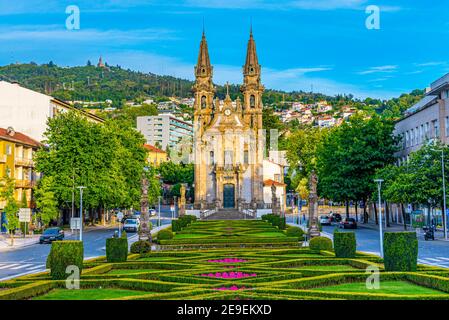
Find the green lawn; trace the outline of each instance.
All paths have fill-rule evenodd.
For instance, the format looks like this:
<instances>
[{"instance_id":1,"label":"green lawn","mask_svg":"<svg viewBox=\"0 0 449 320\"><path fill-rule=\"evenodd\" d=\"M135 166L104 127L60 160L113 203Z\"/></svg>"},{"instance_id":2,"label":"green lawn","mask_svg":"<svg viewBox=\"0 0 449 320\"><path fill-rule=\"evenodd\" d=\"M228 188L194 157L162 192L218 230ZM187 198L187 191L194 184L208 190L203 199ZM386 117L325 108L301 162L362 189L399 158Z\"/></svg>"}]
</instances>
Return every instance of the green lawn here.
<instances>
[{"instance_id":1,"label":"green lawn","mask_svg":"<svg viewBox=\"0 0 449 320\"><path fill-rule=\"evenodd\" d=\"M109 275L115 275L130 274L147 272L151 272L155 270L141 269L114 269L106 273Z\"/></svg>"},{"instance_id":2,"label":"green lawn","mask_svg":"<svg viewBox=\"0 0 449 320\"><path fill-rule=\"evenodd\" d=\"M380 285L380 289L367 289L365 282L361 283L349 283L337 285L318 288L312 290L331 292L351 292L366 293L389 294L416 295L426 295L445 294L443 292L425 287L420 286L409 282L403 281L381 281Z\"/></svg>"},{"instance_id":3,"label":"green lawn","mask_svg":"<svg viewBox=\"0 0 449 320\"><path fill-rule=\"evenodd\" d=\"M59 289L55 289L44 295L33 299L34 300L97 300L110 299L131 296L135 296L152 293L150 292L140 291L120 289L87 289L77 290Z\"/></svg>"},{"instance_id":4,"label":"green lawn","mask_svg":"<svg viewBox=\"0 0 449 320\"><path fill-rule=\"evenodd\" d=\"M183 239L196 238L200 238L209 237L212 235L202 234L188 233L190 234L176 234L174 238L175 239Z\"/></svg>"},{"instance_id":5,"label":"green lawn","mask_svg":"<svg viewBox=\"0 0 449 320\"><path fill-rule=\"evenodd\" d=\"M248 235L256 237L286 237L286 235L284 233L280 232L260 232L258 233L254 233L248 234Z\"/></svg>"}]
</instances>

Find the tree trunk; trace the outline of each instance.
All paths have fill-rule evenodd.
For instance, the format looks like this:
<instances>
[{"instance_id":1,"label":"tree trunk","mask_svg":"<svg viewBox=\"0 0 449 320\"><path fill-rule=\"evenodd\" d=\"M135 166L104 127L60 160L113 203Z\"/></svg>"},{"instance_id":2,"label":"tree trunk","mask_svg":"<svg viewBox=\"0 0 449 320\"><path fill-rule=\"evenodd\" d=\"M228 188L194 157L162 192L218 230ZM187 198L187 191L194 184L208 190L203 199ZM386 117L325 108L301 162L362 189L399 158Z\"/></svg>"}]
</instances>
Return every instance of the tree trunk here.
<instances>
[{"instance_id":1,"label":"tree trunk","mask_svg":"<svg viewBox=\"0 0 449 320\"><path fill-rule=\"evenodd\" d=\"M349 218L349 200L347 200L346 203L346 217Z\"/></svg>"},{"instance_id":2,"label":"tree trunk","mask_svg":"<svg viewBox=\"0 0 449 320\"><path fill-rule=\"evenodd\" d=\"M363 199L364 207L363 211L364 223L368 223L369 217L368 218L367 207L367 203L366 199Z\"/></svg>"},{"instance_id":3,"label":"tree trunk","mask_svg":"<svg viewBox=\"0 0 449 320\"><path fill-rule=\"evenodd\" d=\"M385 209L386 223L387 227L390 227L390 216L389 203L387 202L385 202Z\"/></svg>"},{"instance_id":4,"label":"tree trunk","mask_svg":"<svg viewBox=\"0 0 449 320\"><path fill-rule=\"evenodd\" d=\"M377 210L376 203L374 200L373 202L375 217L375 222L377 226L379 224L378 219L378 214Z\"/></svg>"},{"instance_id":5,"label":"tree trunk","mask_svg":"<svg viewBox=\"0 0 449 320\"><path fill-rule=\"evenodd\" d=\"M14 244L14 234L12 230L10 230L11 245L12 247Z\"/></svg>"},{"instance_id":6,"label":"tree trunk","mask_svg":"<svg viewBox=\"0 0 449 320\"><path fill-rule=\"evenodd\" d=\"M402 216L403 220L404 230L407 231L406 216L405 207L404 209L404 205L405 204L401 203L401 208Z\"/></svg>"},{"instance_id":7,"label":"tree trunk","mask_svg":"<svg viewBox=\"0 0 449 320\"><path fill-rule=\"evenodd\" d=\"M359 202L355 201L355 217L357 223L358 221L358 203Z\"/></svg>"}]
</instances>

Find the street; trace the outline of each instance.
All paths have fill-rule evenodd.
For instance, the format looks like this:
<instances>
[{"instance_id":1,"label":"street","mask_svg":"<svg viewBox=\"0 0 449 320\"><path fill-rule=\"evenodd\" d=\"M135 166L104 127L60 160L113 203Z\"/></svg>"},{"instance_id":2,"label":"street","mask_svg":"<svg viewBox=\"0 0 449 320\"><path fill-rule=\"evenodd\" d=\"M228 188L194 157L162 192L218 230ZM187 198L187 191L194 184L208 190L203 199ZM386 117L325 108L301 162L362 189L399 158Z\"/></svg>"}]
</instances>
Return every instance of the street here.
<instances>
[{"instance_id":1,"label":"street","mask_svg":"<svg viewBox=\"0 0 449 320\"><path fill-rule=\"evenodd\" d=\"M47 244L33 244L33 245L1 252L0 253L0 281L5 280L22 275L40 272L44 271L47 257L50 251L51 245ZM109 227L96 227L87 229L83 234L84 250L84 257L87 259L106 255L105 249L106 239L113 236L115 231L118 230L118 225ZM168 206L161 209L161 219L161 225L170 224L171 213ZM127 233L129 245L138 240L138 235L135 233ZM78 236L76 234L66 236L64 240L77 240ZM153 229L157 227L157 219L149 219L153 225Z\"/></svg>"}]
</instances>

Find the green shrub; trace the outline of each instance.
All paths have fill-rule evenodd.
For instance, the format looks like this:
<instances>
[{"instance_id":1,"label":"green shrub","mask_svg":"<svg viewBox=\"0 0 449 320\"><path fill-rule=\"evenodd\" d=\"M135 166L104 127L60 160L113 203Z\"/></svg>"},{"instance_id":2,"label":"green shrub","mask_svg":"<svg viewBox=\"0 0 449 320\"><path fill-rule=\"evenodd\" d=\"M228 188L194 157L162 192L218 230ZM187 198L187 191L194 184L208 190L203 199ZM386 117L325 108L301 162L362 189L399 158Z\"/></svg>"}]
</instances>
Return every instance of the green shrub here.
<instances>
[{"instance_id":1,"label":"green shrub","mask_svg":"<svg viewBox=\"0 0 449 320\"><path fill-rule=\"evenodd\" d=\"M131 253L136 254L140 254L147 253L151 251L151 243L148 241L140 240L132 244L130 249Z\"/></svg>"},{"instance_id":2,"label":"green shrub","mask_svg":"<svg viewBox=\"0 0 449 320\"><path fill-rule=\"evenodd\" d=\"M173 232L177 232L181 231L181 225L179 220L172 220L172 230Z\"/></svg>"},{"instance_id":3,"label":"green shrub","mask_svg":"<svg viewBox=\"0 0 449 320\"><path fill-rule=\"evenodd\" d=\"M50 252L47 258L46 266L51 270L50 273L52 279L57 280L62 280L67 278L66 268L73 265L78 267L81 273L83 266L83 259L84 255L83 244L81 241L56 241L52 243Z\"/></svg>"},{"instance_id":4,"label":"green shrub","mask_svg":"<svg viewBox=\"0 0 449 320\"><path fill-rule=\"evenodd\" d=\"M127 235L126 231L122 231L121 238L123 238L127 239Z\"/></svg>"},{"instance_id":5,"label":"green shrub","mask_svg":"<svg viewBox=\"0 0 449 320\"><path fill-rule=\"evenodd\" d=\"M310 240L309 245L310 250L316 251L325 250L327 251L332 250L332 241L328 238L320 236L316 237L315 237Z\"/></svg>"},{"instance_id":6,"label":"green shrub","mask_svg":"<svg viewBox=\"0 0 449 320\"><path fill-rule=\"evenodd\" d=\"M128 252L128 240L125 238L109 238L107 239L106 240L106 258L108 262L124 262L127 260Z\"/></svg>"},{"instance_id":7,"label":"green shrub","mask_svg":"<svg viewBox=\"0 0 449 320\"><path fill-rule=\"evenodd\" d=\"M158 232L157 237L158 241L163 240L169 240L173 239L173 232L169 230L162 230Z\"/></svg>"},{"instance_id":8,"label":"green shrub","mask_svg":"<svg viewBox=\"0 0 449 320\"><path fill-rule=\"evenodd\" d=\"M172 220L172 228L173 232L177 232L181 231L181 230L197 220L197 217L192 215L186 215L180 217L176 220Z\"/></svg>"},{"instance_id":9,"label":"green shrub","mask_svg":"<svg viewBox=\"0 0 449 320\"><path fill-rule=\"evenodd\" d=\"M356 237L355 232L339 232L336 230L333 237L334 247L335 254L337 258L354 258L356 254Z\"/></svg>"},{"instance_id":10,"label":"green shrub","mask_svg":"<svg viewBox=\"0 0 449 320\"><path fill-rule=\"evenodd\" d=\"M417 271L418 242L417 237L415 232L384 232L384 263L386 271Z\"/></svg>"},{"instance_id":11,"label":"green shrub","mask_svg":"<svg viewBox=\"0 0 449 320\"><path fill-rule=\"evenodd\" d=\"M298 237L300 241L301 240L304 240L304 233L305 233L302 228L296 227L290 227L292 226L288 227L286 231L286 235L289 237Z\"/></svg>"},{"instance_id":12,"label":"green shrub","mask_svg":"<svg viewBox=\"0 0 449 320\"><path fill-rule=\"evenodd\" d=\"M272 226L277 227L281 230L284 230L286 227L286 220L285 218L281 218L279 215L271 214L266 214L261 217L262 219L263 220L268 222L272 224Z\"/></svg>"}]
</instances>

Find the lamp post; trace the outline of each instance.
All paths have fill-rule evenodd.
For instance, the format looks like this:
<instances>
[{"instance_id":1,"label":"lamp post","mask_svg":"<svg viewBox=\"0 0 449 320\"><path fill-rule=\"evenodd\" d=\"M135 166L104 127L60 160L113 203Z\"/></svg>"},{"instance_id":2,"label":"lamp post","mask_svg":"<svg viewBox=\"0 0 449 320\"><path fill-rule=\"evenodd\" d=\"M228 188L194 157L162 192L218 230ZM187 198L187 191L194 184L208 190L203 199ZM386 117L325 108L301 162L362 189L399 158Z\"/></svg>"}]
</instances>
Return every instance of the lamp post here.
<instances>
[{"instance_id":1,"label":"lamp post","mask_svg":"<svg viewBox=\"0 0 449 320\"><path fill-rule=\"evenodd\" d=\"M160 227L160 223L161 211L161 196L159 196L158 199L158 227Z\"/></svg>"},{"instance_id":2,"label":"lamp post","mask_svg":"<svg viewBox=\"0 0 449 320\"><path fill-rule=\"evenodd\" d=\"M80 189L80 226L79 241L82 241L83 229L83 190L87 188L83 186L79 186L78 189Z\"/></svg>"},{"instance_id":3,"label":"lamp post","mask_svg":"<svg viewBox=\"0 0 449 320\"><path fill-rule=\"evenodd\" d=\"M383 234L382 217L381 204L382 206L381 199L381 185L384 180L380 179L375 179L374 182L376 182L378 185L378 199L379 205L378 203L379 219L379 227L380 247L380 256L383 257Z\"/></svg>"}]
</instances>

